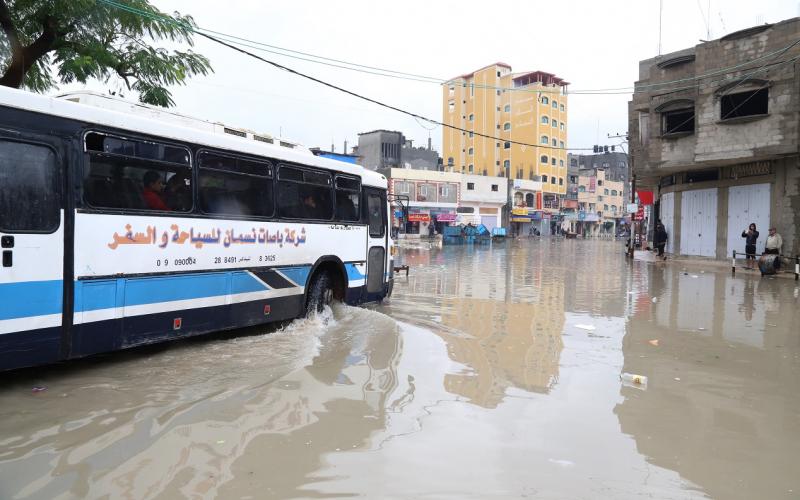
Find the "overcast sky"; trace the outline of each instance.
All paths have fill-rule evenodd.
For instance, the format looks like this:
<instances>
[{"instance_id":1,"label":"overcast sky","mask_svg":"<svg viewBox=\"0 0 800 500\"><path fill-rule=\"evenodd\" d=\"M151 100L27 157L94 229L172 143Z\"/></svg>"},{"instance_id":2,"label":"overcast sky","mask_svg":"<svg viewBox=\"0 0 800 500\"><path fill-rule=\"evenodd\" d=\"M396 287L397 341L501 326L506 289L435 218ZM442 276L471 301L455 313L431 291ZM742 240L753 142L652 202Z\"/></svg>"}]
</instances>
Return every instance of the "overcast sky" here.
<instances>
[{"instance_id":1,"label":"overcast sky","mask_svg":"<svg viewBox=\"0 0 800 500\"><path fill-rule=\"evenodd\" d=\"M513 71L544 70L570 81L572 90L629 87L638 77L638 61L657 55L659 43L659 0L560 0L556 2L443 0L384 2L373 0L266 2L251 0L151 0L160 10L192 15L201 27L295 50L368 65L447 79L498 61L510 64ZM312 146L341 151L345 140L354 145L359 132L380 129L399 130L418 144L426 143L429 133L438 151L442 140L442 129L280 71L201 38L194 49L210 58L215 74L191 79L186 87L173 89L179 112L284 137ZM789 0L713 0L708 11L708 0L664 0L661 44L663 53L690 47L706 37L706 20L710 20L711 35L713 39L752 25L775 22L799 15L800 2ZM440 85L387 78L333 68L266 53L258 54L348 89L431 118L442 120ZM616 143L605 135L625 132L628 95L599 96L575 95L569 97L569 148ZM90 88L105 89L96 83Z\"/></svg>"}]
</instances>

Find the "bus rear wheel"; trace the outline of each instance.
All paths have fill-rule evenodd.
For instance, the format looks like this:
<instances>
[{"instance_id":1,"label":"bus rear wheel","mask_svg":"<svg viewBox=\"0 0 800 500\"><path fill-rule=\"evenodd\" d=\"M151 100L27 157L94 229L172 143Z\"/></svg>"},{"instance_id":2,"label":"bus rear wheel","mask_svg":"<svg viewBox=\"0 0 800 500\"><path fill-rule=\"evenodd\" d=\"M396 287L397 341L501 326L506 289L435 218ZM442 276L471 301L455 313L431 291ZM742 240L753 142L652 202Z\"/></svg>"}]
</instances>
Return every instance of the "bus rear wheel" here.
<instances>
[{"instance_id":1,"label":"bus rear wheel","mask_svg":"<svg viewBox=\"0 0 800 500\"><path fill-rule=\"evenodd\" d=\"M316 274L312 279L310 284L306 302L305 315L308 316L314 312L318 313L323 311L324 307L332 304L334 297L333 280L328 272L323 271Z\"/></svg>"}]
</instances>

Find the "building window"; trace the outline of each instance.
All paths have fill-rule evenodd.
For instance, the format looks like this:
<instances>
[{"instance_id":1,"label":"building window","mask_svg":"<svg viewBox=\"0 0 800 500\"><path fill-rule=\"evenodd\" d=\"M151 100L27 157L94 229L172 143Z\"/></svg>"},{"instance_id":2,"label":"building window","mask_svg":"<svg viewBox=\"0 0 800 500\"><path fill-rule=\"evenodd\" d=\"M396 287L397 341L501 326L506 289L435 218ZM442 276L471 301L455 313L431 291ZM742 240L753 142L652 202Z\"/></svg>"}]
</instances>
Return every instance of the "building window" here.
<instances>
[{"instance_id":1,"label":"building window","mask_svg":"<svg viewBox=\"0 0 800 500\"><path fill-rule=\"evenodd\" d=\"M618 195L618 191L616 190L611 190L611 194L612 196L616 196Z\"/></svg>"},{"instance_id":2,"label":"building window","mask_svg":"<svg viewBox=\"0 0 800 500\"><path fill-rule=\"evenodd\" d=\"M511 110L511 106L507 104L504 108L504 112L510 112Z\"/></svg>"},{"instance_id":3,"label":"building window","mask_svg":"<svg viewBox=\"0 0 800 500\"><path fill-rule=\"evenodd\" d=\"M554 166L556 165L557 160L554 156L552 159L551 157L551 165Z\"/></svg>"},{"instance_id":4,"label":"building window","mask_svg":"<svg viewBox=\"0 0 800 500\"><path fill-rule=\"evenodd\" d=\"M557 139L553 138L552 141L552 145L553 147L557 147Z\"/></svg>"},{"instance_id":5,"label":"building window","mask_svg":"<svg viewBox=\"0 0 800 500\"><path fill-rule=\"evenodd\" d=\"M483 169L482 175L484 176L488 176L486 175L488 174L487 169Z\"/></svg>"},{"instance_id":6,"label":"building window","mask_svg":"<svg viewBox=\"0 0 800 500\"><path fill-rule=\"evenodd\" d=\"M491 187L491 191L496 192L498 191L498 185L496 184L492 184Z\"/></svg>"},{"instance_id":7,"label":"building window","mask_svg":"<svg viewBox=\"0 0 800 500\"><path fill-rule=\"evenodd\" d=\"M505 122L502 129L507 131L511 129L511 124L509 122Z\"/></svg>"},{"instance_id":8,"label":"building window","mask_svg":"<svg viewBox=\"0 0 800 500\"><path fill-rule=\"evenodd\" d=\"M467 190L474 190L474 183L467 183Z\"/></svg>"},{"instance_id":9,"label":"building window","mask_svg":"<svg viewBox=\"0 0 800 500\"><path fill-rule=\"evenodd\" d=\"M560 124L560 130L563 131L565 130L565 125L562 121Z\"/></svg>"},{"instance_id":10,"label":"building window","mask_svg":"<svg viewBox=\"0 0 800 500\"><path fill-rule=\"evenodd\" d=\"M471 98L474 97L474 84L471 84L470 87L470 96Z\"/></svg>"},{"instance_id":11,"label":"building window","mask_svg":"<svg viewBox=\"0 0 800 500\"><path fill-rule=\"evenodd\" d=\"M612 205L611 208L612 213L616 214L617 210L617 206L616 205Z\"/></svg>"},{"instance_id":12,"label":"building window","mask_svg":"<svg viewBox=\"0 0 800 500\"><path fill-rule=\"evenodd\" d=\"M603 185L603 181L598 179L597 182L597 186L601 186Z\"/></svg>"},{"instance_id":13,"label":"building window","mask_svg":"<svg viewBox=\"0 0 800 500\"><path fill-rule=\"evenodd\" d=\"M448 107L450 113L454 112L455 106L455 105L454 101L450 101L449 100Z\"/></svg>"},{"instance_id":14,"label":"building window","mask_svg":"<svg viewBox=\"0 0 800 500\"><path fill-rule=\"evenodd\" d=\"M661 129L662 135L679 134L690 134L694 133L695 127L695 116L694 103L689 100L679 100L667 103L655 108L661 115Z\"/></svg>"},{"instance_id":15,"label":"building window","mask_svg":"<svg viewBox=\"0 0 800 500\"><path fill-rule=\"evenodd\" d=\"M563 183L564 179L560 177L559 180L559 186L563 186L564 182Z\"/></svg>"},{"instance_id":16,"label":"building window","mask_svg":"<svg viewBox=\"0 0 800 500\"><path fill-rule=\"evenodd\" d=\"M618 163L618 167L620 168L624 168L626 167L626 163L623 161L619 162Z\"/></svg>"},{"instance_id":17,"label":"building window","mask_svg":"<svg viewBox=\"0 0 800 500\"><path fill-rule=\"evenodd\" d=\"M474 154L474 148L469 148L468 153L470 156Z\"/></svg>"},{"instance_id":18,"label":"building window","mask_svg":"<svg viewBox=\"0 0 800 500\"><path fill-rule=\"evenodd\" d=\"M542 136L541 137L541 141L540 139L541 144L545 144L546 146L549 142L549 140L548 136L544 135Z\"/></svg>"},{"instance_id":19,"label":"building window","mask_svg":"<svg viewBox=\"0 0 800 500\"><path fill-rule=\"evenodd\" d=\"M556 183L556 177L554 176L550 178L550 180L551 184L555 185Z\"/></svg>"},{"instance_id":20,"label":"building window","mask_svg":"<svg viewBox=\"0 0 800 500\"><path fill-rule=\"evenodd\" d=\"M741 92L723 95L720 100L720 120L732 119L749 116L756 116L768 114L768 88L763 88L753 91Z\"/></svg>"},{"instance_id":21,"label":"building window","mask_svg":"<svg viewBox=\"0 0 800 500\"><path fill-rule=\"evenodd\" d=\"M565 149L565 145L564 141L560 141L559 143L559 147L562 149Z\"/></svg>"},{"instance_id":22,"label":"building window","mask_svg":"<svg viewBox=\"0 0 800 500\"><path fill-rule=\"evenodd\" d=\"M503 164L503 168L505 169L509 169L510 167L510 160L504 160Z\"/></svg>"},{"instance_id":23,"label":"building window","mask_svg":"<svg viewBox=\"0 0 800 500\"><path fill-rule=\"evenodd\" d=\"M552 108L557 109L558 107L558 102L555 100L553 100L552 103Z\"/></svg>"},{"instance_id":24,"label":"building window","mask_svg":"<svg viewBox=\"0 0 800 500\"><path fill-rule=\"evenodd\" d=\"M501 147L500 146L500 142L497 142L496 145L497 148Z\"/></svg>"},{"instance_id":25,"label":"building window","mask_svg":"<svg viewBox=\"0 0 800 500\"><path fill-rule=\"evenodd\" d=\"M549 124L549 118L546 116L542 116L541 119L541 123L547 125L545 124Z\"/></svg>"},{"instance_id":26,"label":"building window","mask_svg":"<svg viewBox=\"0 0 800 500\"><path fill-rule=\"evenodd\" d=\"M579 192L584 192L586 191L586 187L584 185L580 185L579 188Z\"/></svg>"},{"instance_id":27,"label":"building window","mask_svg":"<svg viewBox=\"0 0 800 500\"><path fill-rule=\"evenodd\" d=\"M545 175L540 176L542 177L542 181L543 183L547 183L548 179L548 177L549 176Z\"/></svg>"},{"instance_id":28,"label":"building window","mask_svg":"<svg viewBox=\"0 0 800 500\"><path fill-rule=\"evenodd\" d=\"M473 138L474 136L474 132L470 131L469 134L469 138Z\"/></svg>"},{"instance_id":29,"label":"building window","mask_svg":"<svg viewBox=\"0 0 800 500\"><path fill-rule=\"evenodd\" d=\"M547 164L549 160L548 156L546 155L542 155L540 158L540 162L543 164Z\"/></svg>"},{"instance_id":30,"label":"building window","mask_svg":"<svg viewBox=\"0 0 800 500\"><path fill-rule=\"evenodd\" d=\"M454 164L454 158L452 157L448 157L448 161L447 162L448 166L453 166Z\"/></svg>"},{"instance_id":31,"label":"building window","mask_svg":"<svg viewBox=\"0 0 800 500\"><path fill-rule=\"evenodd\" d=\"M472 122L474 121L474 114L470 114L469 117L469 121Z\"/></svg>"},{"instance_id":32,"label":"building window","mask_svg":"<svg viewBox=\"0 0 800 500\"><path fill-rule=\"evenodd\" d=\"M504 142L504 149L510 149L511 145L509 141L505 141L507 142Z\"/></svg>"},{"instance_id":33,"label":"building window","mask_svg":"<svg viewBox=\"0 0 800 500\"><path fill-rule=\"evenodd\" d=\"M604 190L604 195L609 195L609 190L610 189L606 188Z\"/></svg>"},{"instance_id":34,"label":"building window","mask_svg":"<svg viewBox=\"0 0 800 500\"><path fill-rule=\"evenodd\" d=\"M500 96L501 93L500 90L497 90L496 93L497 96Z\"/></svg>"},{"instance_id":35,"label":"building window","mask_svg":"<svg viewBox=\"0 0 800 500\"><path fill-rule=\"evenodd\" d=\"M604 211L608 211L609 209L608 205L606 204L604 204Z\"/></svg>"},{"instance_id":36,"label":"building window","mask_svg":"<svg viewBox=\"0 0 800 500\"><path fill-rule=\"evenodd\" d=\"M553 128L554 127L557 128L558 126L558 121L554 119L553 119L551 123Z\"/></svg>"},{"instance_id":37,"label":"building window","mask_svg":"<svg viewBox=\"0 0 800 500\"><path fill-rule=\"evenodd\" d=\"M449 96L452 97L454 96L454 92L455 88L454 86L449 86Z\"/></svg>"},{"instance_id":38,"label":"building window","mask_svg":"<svg viewBox=\"0 0 800 500\"><path fill-rule=\"evenodd\" d=\"M560 111L563 112L565 111L565 108L564 104L561 104L560 107Z\"/></svg>"},{"instance_id":39,"label":"building window","mask_svg":"<svg viewBox=\"0 0 800 500\"><path fill-rule=\"evenodd\" d=\"M560 167L564 167L564 160L562 159L559 160L559 165Z\"/></svg>"},{"instance_id":40,"label":"building window","mask_svg":"<svg viewBox=\"0 0 800 500\"><path fill-rule=\"evenodd\" d=\"M468 167L468 171L469 173L473 173L474 171L474 165L472 164L471 163Z\"/></svg>"},{"instance_id":41,"label":"building window","mask_svg":"<svg viewBox=\"0 0 800 500\"><path fill-rule=\"evenodd\" d=\"M549 98L545 96L543 97L542 98L542 104L546 104L545 105L549 104Z\"/></svg>"}]
</instances>

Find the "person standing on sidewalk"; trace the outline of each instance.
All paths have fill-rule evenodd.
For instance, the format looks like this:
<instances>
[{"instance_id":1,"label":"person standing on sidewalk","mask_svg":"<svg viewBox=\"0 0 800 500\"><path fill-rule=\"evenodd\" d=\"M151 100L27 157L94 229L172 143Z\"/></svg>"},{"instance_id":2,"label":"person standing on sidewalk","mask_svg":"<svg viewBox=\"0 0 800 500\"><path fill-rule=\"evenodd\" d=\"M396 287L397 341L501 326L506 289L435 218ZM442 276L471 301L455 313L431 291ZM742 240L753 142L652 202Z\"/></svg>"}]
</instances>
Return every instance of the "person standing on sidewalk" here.
<instances>
[{"instance_id":1,"label":"person standing on sidewalk","mask_svg":"<svg viewBox=\"0 0 800 500\"><path fill-rule=\"evenodd\" d=\"M654 237L654 245L658 252L657 256L662 259L666 261L666 257L664 252L666 244L668 239L668 235L663 224L659 222L656 227Z\"/></svg>"},{"instance_id":2,"label":"person standing on sidewalk","mask_svg":"<svg viewBox=\"0 0 800 500\"><path fill-rule=\"evenodd\" d=\"M780 266L780 254L783 242L781 237L776 231L775 227L769 229L768 236L766 240L764 254L774 254L779 256L775 262L775 267L777 270Z\"/></svg>"},{"instance_id":3,"label":"person standing on sidewalk","mask_svg":"<svg viewBox=\"0 0 800 500\"><path fill-rule=\"evenodd\" d=\"M748 230L742 232L742 237L746 239L745 254L746 252L746 263L745 267L748 269L755 269L755 257L757 240L759 236L759 232L757 231L755 223L751 223L748 228Z\"/></svg>"}]
</instances>

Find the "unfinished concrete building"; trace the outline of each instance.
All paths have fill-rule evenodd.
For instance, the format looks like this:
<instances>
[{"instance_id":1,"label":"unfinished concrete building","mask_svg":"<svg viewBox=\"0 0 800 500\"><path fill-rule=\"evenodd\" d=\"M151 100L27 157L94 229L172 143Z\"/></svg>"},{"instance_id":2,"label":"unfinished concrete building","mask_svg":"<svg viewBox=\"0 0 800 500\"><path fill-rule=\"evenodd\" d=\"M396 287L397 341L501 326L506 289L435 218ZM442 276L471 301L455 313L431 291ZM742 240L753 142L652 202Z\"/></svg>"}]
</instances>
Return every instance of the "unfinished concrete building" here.
<instances>
[{"instance_id":1,"label":"unfinished concrete building","mask_svg":"<svg viewBox=\"0 0 800 500\"><path fill-rule=\"evenodd\" d=\"M675 254L723 258L729 257L733 251L744 252L742 232L752 221L761 233L756 251L763 252L768 227L775 227L784 239L782 254L794 256L800 253L800 162L798 156L798 113L800 106L798 61L800 57L800 17L784 21L749 28L687 49L641 61L633 99L629 104L629 124L631 163L637 189L653 189L657 195L656 213L669 232L668 251Z\"/></svg>"}]
</instances>

